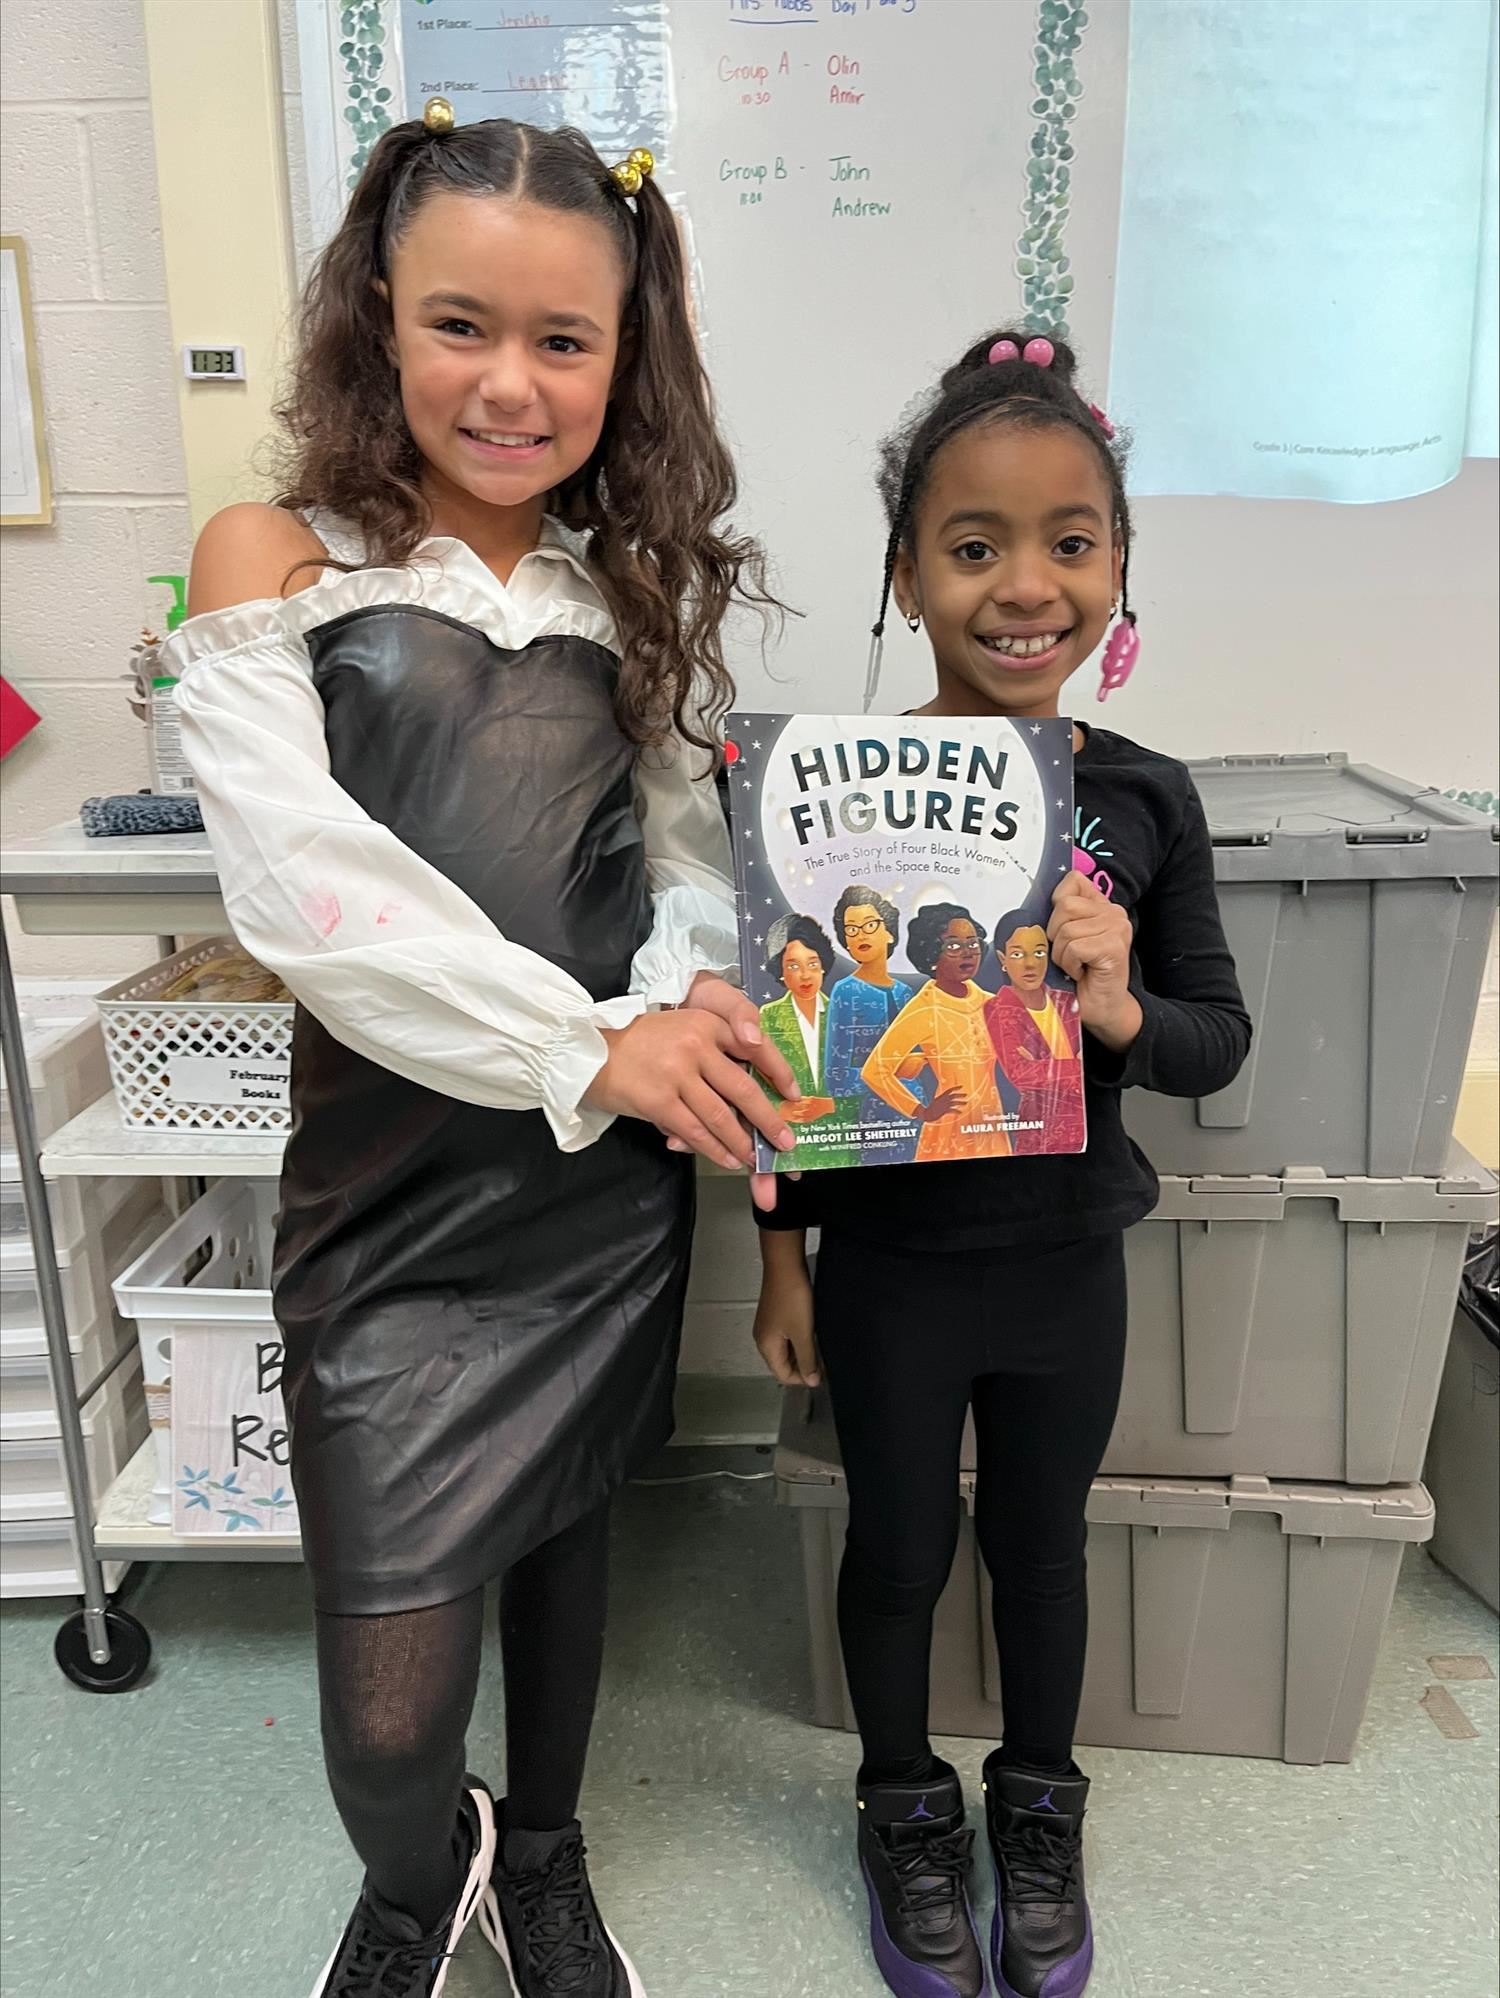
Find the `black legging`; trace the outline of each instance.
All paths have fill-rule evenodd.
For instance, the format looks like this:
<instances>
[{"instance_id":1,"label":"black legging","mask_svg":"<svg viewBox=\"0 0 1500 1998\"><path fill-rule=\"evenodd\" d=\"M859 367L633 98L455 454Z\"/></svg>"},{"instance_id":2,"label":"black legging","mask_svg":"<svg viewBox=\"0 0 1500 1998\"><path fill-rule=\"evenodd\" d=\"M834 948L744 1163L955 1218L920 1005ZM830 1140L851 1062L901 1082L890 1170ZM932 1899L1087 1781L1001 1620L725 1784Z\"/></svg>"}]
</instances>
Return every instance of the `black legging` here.
<instances>
[{"instance_id":1,"label":"black legging","mask_svg":"<svg viewBox=\"0 0 1500 1998\"><path fill-rule=\"evenodd\" d=\"M1085 1503L1115 1419L1123 1363L1126 1313L1123 1238L1115 1233L1040 1251L964 1255L900 1253L824 1230L817 1268L817 1329L847 1480L851 1514L837 1597L842 1650L869 1780L898 1780L931 1757L927 1726L933 1612L949 1575L959 1530L959 1451L967 1410L973 1405L978 1443L975 1522L980 1549L990 1573L1003 1694L1005 1759L1030 1769L1059 1770L1070 1761L1086 1650Z\"/></svg>"},{"instance_id":2,"label":"black legging","mask_svg":"<svg viewBox=\"0 0 1500 1998\"><path fill-rule=\"evenodd\" d=\"M451 1904L460 1883L454 1836L465 1763L465 1736L475 1697L483 1627L483 1591L428 1609L378 1616L317 1615L317 1636L323 1739L330 1786L346 1829L378 1894L431 1929ZM575 1816L598 1689L607 1601L608 1507L604 1504L521 1560L503 1579L500 1606L507 1754L507 1826L539 1831L559 1829Z\"/></svg>"}]
</instances>

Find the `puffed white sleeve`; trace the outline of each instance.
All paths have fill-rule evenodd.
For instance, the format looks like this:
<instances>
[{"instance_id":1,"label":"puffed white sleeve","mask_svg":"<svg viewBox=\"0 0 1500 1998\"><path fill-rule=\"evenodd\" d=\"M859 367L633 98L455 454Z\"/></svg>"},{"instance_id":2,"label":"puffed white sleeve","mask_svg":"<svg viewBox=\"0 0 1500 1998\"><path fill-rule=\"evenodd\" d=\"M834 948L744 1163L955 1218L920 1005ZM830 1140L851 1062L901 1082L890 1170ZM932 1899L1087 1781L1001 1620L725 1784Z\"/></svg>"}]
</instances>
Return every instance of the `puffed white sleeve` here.
<instances>
[{"instance_id":1,"label":"puffed white sleeve","mask_svg":"<svg viewBox=\"0 0 1500 1998\"><path fill-rule=\"evenodd\" d=\"M642 826L653 911L653 929L633 960L630 990L655 1007L681 1003L699 972L708 971L738 982L739 953L729 837L712 774L713 758L674 733L662 744L642 751L637 768L637 808Z\"/></svg>"},{"instance_id":2,"label":"puffed white sleeve","mask_svg":"<svg viewBox=\"0 0 1500 1998\"><path fill-rule=\"evenodd\" d=\"M642 992L599 1001L544 956L508 941L469 897L364 811L331 776L322 709L292 601L254 603L189 621L169 642L183 736L232 927L246 950L273 971L336 1038L361 1055L428 1088L468 1102L504 1109L543 1109L562 1151L583 1150L613 1121L581 1100L608 1053L600 1029L624 1027L645 1008Z\"/></svg>"}]
</instances>

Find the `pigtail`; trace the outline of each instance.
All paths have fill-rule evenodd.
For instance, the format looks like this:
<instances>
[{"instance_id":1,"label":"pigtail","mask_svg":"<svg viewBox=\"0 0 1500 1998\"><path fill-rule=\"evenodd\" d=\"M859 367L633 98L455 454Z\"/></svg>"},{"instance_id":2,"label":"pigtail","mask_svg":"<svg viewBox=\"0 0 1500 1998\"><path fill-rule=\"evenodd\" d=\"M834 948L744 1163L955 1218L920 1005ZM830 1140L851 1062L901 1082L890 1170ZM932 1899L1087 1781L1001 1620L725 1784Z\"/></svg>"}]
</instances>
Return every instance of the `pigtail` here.
<instances>
[{"instance_id":1,"label":"pigtail","mask_svg":"<svg viewBox=\"0 0 1500 1998\"><path fill-rule=\"evenodd\" d=\"M275 410L283 435L277 505L300 513L327 510L352 523L368 550L381 562L404 562L428 531L430 513L420 487L421 460L406 425L397 370L391 357L391 313L383 292L390 244L414 175L435 143L419 120L391 127L374 146L337 231L314 265L300 304L296 356L288 388Z\"/></svg>"},{"instance_id":2,"label":"pigtail","mask_svg":"<svg viewBox=\"0 0 1500 1998\"><path fill-rule=\"evenodd\" d=\"M877 693L883 662L884 633L893 585L894 570L906 532L915 486L910 476L903 472L890 511L890 522L884 558L882 582L875 622L872 626L863 698L863 711L869 713Z\"/></svg>"},{"instance_id":3,"label":"pigtail","mask_svg":"<svg viewBox=\"0 0 1500 1998\"><path fill-rule=\"evenodd\" d=\"M721 624L736 598L767 612L779 609L766 584L764 558L757 544L721 524L739 494L734 464L720 434L690 312L687 273L676 216L652 178L645 177L630 205L636 252L634 282L623 329L624 356L599 454L582 479L588 497L582 522L591 528L593 556L626 638L618 698L622 723L639 740L658 736L669 722L694 744L717 752L717 725L734 696L723 654Z\"/></svg>"}]
</instances>

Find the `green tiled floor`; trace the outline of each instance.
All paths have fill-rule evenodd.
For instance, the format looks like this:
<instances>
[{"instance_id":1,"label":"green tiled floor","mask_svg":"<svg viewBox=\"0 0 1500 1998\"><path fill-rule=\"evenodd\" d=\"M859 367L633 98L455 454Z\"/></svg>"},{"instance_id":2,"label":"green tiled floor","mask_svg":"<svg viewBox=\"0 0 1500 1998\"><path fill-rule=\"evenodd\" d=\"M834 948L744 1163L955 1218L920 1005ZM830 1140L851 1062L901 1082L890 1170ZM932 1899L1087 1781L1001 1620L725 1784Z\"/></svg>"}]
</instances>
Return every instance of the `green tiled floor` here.
<instances>
[{"instance_id":1,"label":"green tiled floor","mask_svg":"<svg viewBox=\"0 0 1500 1998\"><path fill-rule=\"evenodd\" d=\"M8 1605L3 1616L4 1903L0 1989L11 1998L304 1998L352 1899L357 1876L321 1783L305 1577L297 1568L196 1566L154 1570L133 1600L157 1643L155 1678L132 1695L103 1700L68 1688L50 1661L58 1605ZM876 1998L851 1855L853 1742L810 1725L796 1518L772 1506L769 1483L715 1483L631 1490L618 1508L616 1597L605 1695L584 1809L601 1900L642 1968L652 1998ZM1496 1620L1416 1550L1410 1552L1359 1757L1351 1768L1291 1769L1278 1764L1088 1751L1095 1788L1089 1850L1100 1959L1090 1998L1489 1998L1494 1991L1496 1680L1452 1686L1479 1738L1444 1740L1420 1706L1433 1654L1481 1654L1496 1668ZM476 1935L466 1945L447 1987L451 1998L502 1998L504 1973ZM499 1693L492 1656L479 1700L470 1760L499 1779ZM943 1744L976 1790L983 1743Z\"/></svg>"}]
</instances>

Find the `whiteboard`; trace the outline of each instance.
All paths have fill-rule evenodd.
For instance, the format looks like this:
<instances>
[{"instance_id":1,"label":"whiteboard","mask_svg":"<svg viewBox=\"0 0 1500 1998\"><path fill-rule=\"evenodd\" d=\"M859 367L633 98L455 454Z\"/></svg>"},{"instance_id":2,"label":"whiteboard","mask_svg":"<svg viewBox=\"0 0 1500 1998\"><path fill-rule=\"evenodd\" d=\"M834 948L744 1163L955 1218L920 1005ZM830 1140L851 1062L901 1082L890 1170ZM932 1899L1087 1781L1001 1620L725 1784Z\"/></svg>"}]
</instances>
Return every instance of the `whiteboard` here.
<instances>
[{"instance_id":1,"label":"whiteboard","mask_svg":"<svg viewBox=\"0 0 1500 1998\"><path fill-rule=\"evenodd\" d=\"M582 125L606 150L650 143L691 244L706 358L744 483L738 518L772 550L779 593L803 612L767 659L744 628L730 645L744 703L837 710L857 704L885 537L872 480L878 439L974 335L1002 321L1063 326L1084 357L1085 386L1138 436L1135 490L1148 495L1390 499L1452 481L1468 452L1494 452L1493 325L1481 275L1494 229L1494 0L1416 0L1372 13L1359 38L1331 38L1318 0L881 0L557 0L544 11L486 0L381 0L381 6L298 0L310 190L317 231L331 230L361 155L389 117L415 114L439 84L461 119L504 114ZM1383 135L1397 157L1382 161L1382 185L1413 188L1408 202L1361 202L1357 161ZM886 701L921 683L920 647L895 633ZM1342 102L1353 108L1319 178L1316 127ZM1227 119L1224 55L1235 52Z\"/></svg>"}]
</instances>

